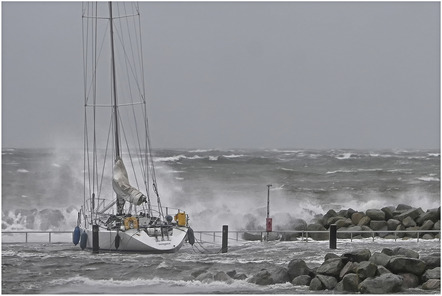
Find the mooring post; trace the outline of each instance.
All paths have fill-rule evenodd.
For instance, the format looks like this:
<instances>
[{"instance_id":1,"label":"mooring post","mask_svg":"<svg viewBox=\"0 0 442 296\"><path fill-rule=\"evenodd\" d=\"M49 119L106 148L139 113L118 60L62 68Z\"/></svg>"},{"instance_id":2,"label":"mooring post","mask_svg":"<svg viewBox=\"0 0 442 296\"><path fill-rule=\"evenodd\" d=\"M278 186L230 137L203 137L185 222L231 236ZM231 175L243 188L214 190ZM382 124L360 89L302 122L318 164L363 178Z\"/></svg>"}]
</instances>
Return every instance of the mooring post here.
<instances>
[{"instance_id":1,"label":"mooring post","mask_svg":"<svg viewBox=\"0 0 442 296\"><path fill-rule=\"evenodd\" d=\"M272 230L272 222L270 217L269 216L269 210L270 202L269 204L270 192L270 188L272 185L270 184L268 185L267 186L268 190L267 199L267 208L266 225L266 239L268 242L269 238L269 232L273 231Z\"/></svg>"},{"instance_id":2,"label":"mooring post","mask_svg":"<svg viewBox=\"0 0 442 296\"><path fill-rule=\"evenodd\" d=\"M337 241L337 228L336 224L331 224L329 229L330 233L329 238L329 248L332 249L336 249Z\"/></svg>"},{"instance_id":3,"label":"mooring post","mask_svg":"<svg viewBox=\"0 0 442 296\"><path fill-rule=\"evenodd\" d=\"M93 225L92 230L93 238L93 253L98 253L99 251L99 226L97 225Z\"/></svg>"},{"instance_id":4,"label":"mooring post","mask_svg":"<svg viewBox=\"0 0 442 296\"><path fill-rule=\"evenodd\" d=\"M228 225L223 225L222 234L222 253L227 253L228 247Z\"/></svg>"}]
</instances>

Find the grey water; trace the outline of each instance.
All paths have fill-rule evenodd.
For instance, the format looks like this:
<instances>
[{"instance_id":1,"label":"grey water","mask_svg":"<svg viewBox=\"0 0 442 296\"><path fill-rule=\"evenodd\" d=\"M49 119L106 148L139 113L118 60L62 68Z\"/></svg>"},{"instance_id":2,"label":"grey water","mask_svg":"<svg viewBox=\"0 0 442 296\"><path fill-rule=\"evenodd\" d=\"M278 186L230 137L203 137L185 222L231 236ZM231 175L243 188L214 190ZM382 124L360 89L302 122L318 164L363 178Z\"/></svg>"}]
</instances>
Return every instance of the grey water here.
<instances>
[{"instance_id":1,"label":"grey water","mask_svg":"<svg viewBox=\"0 0 442 296\"><path fill-rule=\"evenodd\" d=\"M192 150L157 150L154 156L160 195L164 206L183 209L189 214L193 230L221 230L222 225L228 225L231 230L257 230L265 228L267 184L272 184L270 192L270 213L274 229L290 230L295 219L303 219L309 222L316 214L323 214L330 209L336 210L352 208L360 211L403 203L426 210L440 206L440 150L312 150L308 149L236 150L196 149ZM2 236L2 293L268 293L309 293L308 288L284 284L263 287L248 283L244 280L235 280L231 283L213 281L207 282L196 281L190 274L203 268L213 272L235 270L250 276L262 269L278 265L286 266L291 259L302 257L310 267L319 266L328 250L328 242L247 242L242 240L230 242L228 254L219 254L220 245L207 243L203 254L187 244L176 254L126 254L102 253L94 255L69 243L12 243L5 232ZM83 152L74 150L29 149L2 149L2 230L73 230L84 195ZM399 244L417 251L421 254L440 252L439 240L399 241L363 239L351 242L344 240L338 242L338 254L355 248L368 247L372 252Z\"/></svg>"},{"instance_id":2,"label":"grey water","mask_svg":"<svg viewBox=\"0 0 442 296\"><path fill-rule=\"evenodd\" d=\"M307 286L295 286L290 283L261 286L250 283L245 280L233 280L229 282L211 280L197 281L191 274L201 269L214 275L221 271L228 272L234 270L238 273L245 273L249 278L264 268L270 270L277 266L287 267L291 259L302 258L310 268L319 267L328 251L340 255L350 250L360 248L369 248L371 252L380 251L385 247L390 248L396 247L397 243L391 240L377 240L366 239L357 241L339 240L337 250L330 251L328 241L310 242L295 241L291 242L230 242L228 253L220 253L218 246L207 246L207 253L201 254L187 244L176 254L151 254L105 253L93 254L89 251L82 251L70 244L3 244L2 249L2 293L74 294L81 293L93 294L97 293L110 294L164 294L184 294L215 293L236 294L251 293L278 294L310 293ZM401 242L401 246L418 251L422 257L440 251L440 241L410 240ZM407 293L432 293L419 289L410 289Z\"/></svg>"}]
</instances>

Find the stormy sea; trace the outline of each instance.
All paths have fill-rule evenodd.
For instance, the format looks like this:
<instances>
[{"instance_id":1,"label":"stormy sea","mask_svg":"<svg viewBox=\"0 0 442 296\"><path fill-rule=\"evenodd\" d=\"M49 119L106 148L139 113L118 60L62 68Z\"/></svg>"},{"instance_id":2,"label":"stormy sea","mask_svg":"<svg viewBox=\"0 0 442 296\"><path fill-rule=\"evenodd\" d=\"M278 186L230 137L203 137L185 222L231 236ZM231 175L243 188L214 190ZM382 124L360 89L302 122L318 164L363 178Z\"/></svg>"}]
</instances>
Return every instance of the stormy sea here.
<instances>
[{"instance_id":1,"label":"stormy sea","mask_svg":"<svg viewBox=\"0 0 442 296\"><path fill-rule=\"evenodd\" d=\"M184 210L190 217L190 224L196 233L197 242L193 247L186 242L178 253L170 254L92 253L72 244L70 234L53 234L49 244L47 234L31 234L25 244L24 234L11 234L6 231L72 231L76 224L77 214L83 202L83 152L79 150L23 149L2 149L2 293L89 293L119 294L126 293L254 293L309 293L308 286L295 286L290 283L260 286L239 278L229 281L195 280L195 275L208 271L214 274L221 271L251 276L264 268L287 265L293 258L303 258L311 268L321 265L330 249L327 241L247 241L240 238L229 240L228 253L220 253L220 237L198 235L198 231L220 231L223 225L228 225L230 230L264 230L267 205L267 185L271 184L270 191L270 215L273 219L273 230L290 230L296 218L310 222L317 214L324 214L330 209L337 211L351 208L358 211L405 204L425 210L440 207L440 150L312 150L306 149L230 150L204 149L182 150L156 150L154 155L159 191L163 205ZM341 239L333 252L339 255L353 249L368 248L373 252L400 246L414 250L422 255L440 252L440 240L392 240L367 238L356 240ZM417 289L410 292L424 293Z\"/></svg>"}]
</instances>

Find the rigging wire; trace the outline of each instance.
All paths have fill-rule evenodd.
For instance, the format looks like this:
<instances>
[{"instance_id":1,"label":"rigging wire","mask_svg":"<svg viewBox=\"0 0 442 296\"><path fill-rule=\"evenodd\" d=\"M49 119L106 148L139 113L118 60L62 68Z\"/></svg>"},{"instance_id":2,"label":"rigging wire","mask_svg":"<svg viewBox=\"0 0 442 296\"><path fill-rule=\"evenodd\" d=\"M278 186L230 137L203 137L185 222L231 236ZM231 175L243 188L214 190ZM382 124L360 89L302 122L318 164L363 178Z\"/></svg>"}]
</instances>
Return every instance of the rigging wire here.
<instances>
[{"instance_id":1,"label":"rigging wire","mask_svg":"<svg viewBox=\"0 0 442 296\"><path fill-rule=\"evenodd\" d=\"M83 3L82 9L83 23L82 29L84 82L84 169L84 182L89 184L88 188L84 187L84 204L95 192L97 200L101 199L108 154L111 149L113 154L116 148L114 142L109 148L109 142L111 138L111 131L121 126L123 130L125 143L137 186L141 183L138 179L134 163L139 162L139 167L146 192L148 212L152 215L151 201L150 197L151 185L157 198L158 212L164 219L164 214L162 209L152 152L147 113L147 104L145 88L141 33L141 22L138 4L130 6L125 3L114 3L118 13L113 17L114 23L115 35L119 41L118 50L126 63L119 69L125 69L128 90L130 103L125 105L131 106L127 114L125 108L119 109L115 115L125 112L126 116L131 112L136 124L123 124L123 118L119 118L117 123L110 121L104 154L104 161L98 158L99 135L97 130L99 119L98 107L102 107L100 103L101 88L99 88L98 74L98 66L105 52L104 45L108 35L102 32L107 32L110 25L109 17L100 17L101 8L97 4ZM129 148L128 141L135 141L139 157L135 156ZM123 101L118 103L118 107L124 105ZM137 108L137 104L143 104L142 108ZM88 207L93 208L92 199ZM143 124L145 131L139 129ZM102 23L101 18L108 21Z\"/></svg>"}]
</instances>

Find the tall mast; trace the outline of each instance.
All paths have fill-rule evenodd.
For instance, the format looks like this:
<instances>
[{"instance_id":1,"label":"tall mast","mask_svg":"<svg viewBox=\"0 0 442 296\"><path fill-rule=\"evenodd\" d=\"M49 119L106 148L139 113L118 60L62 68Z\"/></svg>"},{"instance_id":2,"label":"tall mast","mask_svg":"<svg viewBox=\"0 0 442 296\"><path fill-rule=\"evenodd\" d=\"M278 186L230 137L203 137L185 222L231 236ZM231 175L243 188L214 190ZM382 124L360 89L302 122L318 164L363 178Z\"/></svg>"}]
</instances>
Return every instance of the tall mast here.
<instances>
[{"instance_id":1,"label":"tall mast","mask_svg":"<svg viewBox=\"0 0 442 296\"><path fill-rule=\"evenodd\" d=\"M111 63L112 71L111 75L112 77L113 91L113 95L112 102L113 100L113 105L115 132L115 149L116 159L120 157L120 147L119 134L118 115L117 102L116 79L115 61L114 44L113 22L112 7L112 3L110 0L109 3L110 27L111 50Z\"/></svg>"}]
</instances>

